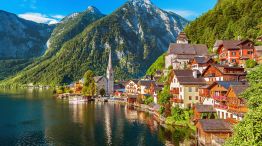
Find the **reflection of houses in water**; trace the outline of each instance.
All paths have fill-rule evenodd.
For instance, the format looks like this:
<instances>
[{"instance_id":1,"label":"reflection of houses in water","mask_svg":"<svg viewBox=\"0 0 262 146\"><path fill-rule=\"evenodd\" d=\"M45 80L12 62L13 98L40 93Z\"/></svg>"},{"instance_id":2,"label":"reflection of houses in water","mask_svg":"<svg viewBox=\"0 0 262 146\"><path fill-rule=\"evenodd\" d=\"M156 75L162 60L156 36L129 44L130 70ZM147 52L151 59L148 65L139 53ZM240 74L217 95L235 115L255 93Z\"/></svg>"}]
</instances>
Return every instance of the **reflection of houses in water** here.
<instances>
[{"instance_id":1,"label":"reflection of houses in water","mask_svg":"<svg viewBox=\"0 0 262 146\"><path fill-rule=\"evenodd\" d=\"M128 119L130 121L136 121L138 119L138 115L137 112L134 108L127 105L125 107L125 115L126 119Z\"/></svg>"},{"instance_id":2,"label":"reflection of houses in water","mask_svg":"<svg viewBox=\"0 0 262 146\"><path fill-rule=\"evenodd\" d=\"M72 119L74 123L79 123L83 124L84 122L84 109L86 105L87 104L70 104L69 107L70 105L70 109L72 109Z\"/></svg>"}]
</instances>

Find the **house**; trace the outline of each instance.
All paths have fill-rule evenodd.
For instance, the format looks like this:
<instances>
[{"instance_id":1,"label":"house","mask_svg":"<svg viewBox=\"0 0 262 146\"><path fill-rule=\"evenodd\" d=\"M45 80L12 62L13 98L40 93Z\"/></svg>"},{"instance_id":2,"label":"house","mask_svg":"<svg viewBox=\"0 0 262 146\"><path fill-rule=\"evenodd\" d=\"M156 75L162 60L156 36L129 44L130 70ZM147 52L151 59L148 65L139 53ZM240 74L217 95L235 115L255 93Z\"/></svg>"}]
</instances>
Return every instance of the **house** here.
<instances>
[{"instance_id":1,"label":"house","mask_svg":"<svg viewBox=\"0 0 262 146\"><path fill-rule=\"evenodd\" d=\"M155 86L155 81L151 80L140 80L138 83L138 94L142 94L142 95L146 94L150 94L150 88L152 86L150 85Z\"/></svg>"},{"instance_id":2,"label":"house","mask_svg":"<svg viewBox=\"0 0 262 146\"><path fill-rule=\"evenodd\" d=\"M171 43L167 52L167 54L165 57L165 67L166 69L170 67L171 65L173 68L174 69L183 69L187 68L187 66L190 60L194 59L194 57L203 56L207 56L208 54L208 49L206 45L202 44L177 44Z\"/></svg>"},{"instance_id":3,"label":"house","mask_svg":"<svg viewBox=\"0 0 262 146\"><path fill-rule=\"evenodd\" d=\"M157 104L158 102L158 93L162 91L164 87L164 84L160 83L151 83L150 90L149 88L149 93L152 97L153 95L154 101L154 103Z\"/></svg>"},{"instance_id":4,"label":"house","mask_svg":"<svg viewBox=\"0 0 262 146\"><path fill-rule=\"evenodd\" d=\"M242 120L244 116L245 112L246 114L248 110L246 103L247 102L246 99L242 98L240 98L240 94L244 92L248 87L248 85L244 84L246 85L231 85L229 88L227 93L226 94L227 99L228 113L230 113L230 117L228 118L234 119L238 121Z\"/></svg>"},{"instance_id":5,"label":"house","mask_svg":"<svg viewBox=\"0 0 262 146\"><path fill-rule=\"evenodd\" d=\"M211 86L209 85L203 85L205 86L201 86L199 89L200 103L204 105L214 105L214 102L210 95L210 90Z\"/></svg>"},{"instance_id":6,"label":"house","mask_svg":"<svg viewBox=\"0 0 262 146\"><path fill-rule=\"evenodd\" d=\"M199 93L198 88L199 90L199 87L204 85L206 84L205 80L201 77L200 78L199 73L197 70L191 71L193 70L173 70L171 78L170 88L170 92L173 96L174 97L170 100L173 104L173 106L177 106L177 105L181 108L189 108L193 107L193 105L200 102Z\"/></svg>"},{"instance_id":7,"label":"house","mask_svg":"<svg viewBox=\"0 0 262 146\"><path fill-rule=\"evenodd\" d=\"M177 38L177 44L188 44L189 42L185 32L180 32Z\"/></svg>"},{"instance_id":8,"label":"house","mask_svg":"<svg viewBox=\"0 0 262 146\"><path fill-rule=\"evenodd\" d=\"M114 90L114 95L117 97L123 97L125 93L125 86L123 85L127 82L121 81L114 84L114 88L115 92Z\"/></svg>"},{"instance_id":9,"label":"house","mask_svg":"<svg viewBox=\"0 0 262 146\"><path fill-rule=\"evenodd\" d=\"M218 118L222 119L226 119L232 117L232 113L228 112L227 97L226 95L230 87L230 86L235 85L246 85L246 82L242 82L226 81L217 81L210 85L210 95L212 99L212 102L217 112Z\"/></svg>"},{"instance_id":10,"label":"house","mask_svg":"<svg viewBox=\"0 0 262 146\"><path fill-rule=\"evenodd\" d=\"M262 64L262 46L255 46L255 55L256 53L255 57L256 59L254 60L256 60L258 64Z\"/></svg>"},{"instance_id":11,"label":"house","mask_svg":"<svg viewBox=\"0 0 262 146\"><path fill-rule=\"evenodd\" d=\"M203 72L208 66L210 64L214 63L214 60L211 58L207 56L201 56L197 57L193 57L195 58L191 61L190 66L191 64L191 69L193 70L197 70L201 73L203 73Z\"/></svg>"},{"instance_id":12,"label":"house","mask_svg":"<svg viewBox=\"0 0 262 146\"><path fill-rule=\"evenodd\" d=\"M132 80L128 81L125 85L125 91L127 95L138 95L138 84L139 80Z\"/></svg>"},{"instance_id":13,"label":"house","mask_svg":"<svg viewBox=\"0 0 262 146\"><path fill-rule=\"evenodd\" d=\"M194 111L194 116L193 121L196 122L201 119L215 119L216 117L216 111L212 105L206 105L200 104L196 104L193 109Z\"/></svg>"},{"instance_id":14,"label":"house","mask_svg":"<svg viewBox=\"0 0 262 146\"><path fill-rule=\"evenodd\" d=\"M222 119L200 119L196 125L197 129L197 135L198 145L207 146L222 146L225 141L225 140L231 136L233 132L233 129L231 124Z\"/></svg>"},{"instance_id":15,"label":"house","mask_svg":"<svg viewBox=\"0 0 262 146\"><path fill-rule=\"evenodd\" d=\"M231 65L238 65L244 67L245 65L245 61L249 59L255 59L254 50L254 42L253 42L249 40L222 40L224 41L219 40L218 43L216 43L214 44L218 46L217 52L219 55L219 59L222 64Z\"/></svg>"},{"instance_id":16,"label":"house","mask_svg":"<svg viewBox=\"0 0 262 146\"><path fill-rule=\"evenodd\" d=\"M232 67L225 65L213 64L211 64L203 71L202 76L207 82L224 81L238 81L245 80L245 78L247 74L244 70L244 68L240 67Z\"/></svg>"}]
</instances>

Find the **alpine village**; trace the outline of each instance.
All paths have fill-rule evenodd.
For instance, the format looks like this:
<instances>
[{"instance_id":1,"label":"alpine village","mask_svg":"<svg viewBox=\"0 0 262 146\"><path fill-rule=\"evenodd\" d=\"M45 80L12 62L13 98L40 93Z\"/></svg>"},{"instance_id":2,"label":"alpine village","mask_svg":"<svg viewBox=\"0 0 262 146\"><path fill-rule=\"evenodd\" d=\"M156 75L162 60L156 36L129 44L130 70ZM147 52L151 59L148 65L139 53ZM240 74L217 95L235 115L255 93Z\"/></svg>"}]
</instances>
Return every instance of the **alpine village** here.
<instances>
[{"instance_id":1,"label":"alpine village","mask_svg":"<svg viewBox=\"0 0 262 146\"><path fill-rule=\"evenodd\" d=\"M248 110L247 100L240 95L251 85L246 79L247 73L245 66L255 66L257 62L261 63L262 46L255 46L251 40L217 40L213 48L213 53L209 53L206 44L190 44L185 32L180 32L175 43L170 43L168 50L164 56L164 62L165 66L163 70L155 70L154 74L149 74L140 79L134 79L115 82L111 56L111 51L109 54L108 64L106 76L95 76L91 71L87 71L84 78L67 86L57 88L58 98L63 99L69 99L69 102L79 102L92 101L124 103L141 108L153 114L163 125L167 124L172 125L187 126L195 129L198 142L201 145L213 145L218 146L223 144L227 138L231 137L233 133L233 126L241 122Z\"/></svg>"},{"instance_id":2,"label":"alpine village","mask_svg":"<svg viewBox=\"0 0 262 146\"><path fill-rule=\"evenodd\" d=\"M67 84L60 85L56 85L54 91L54 95L57 100L61 100L76 104L88 102L109 103L121 104L137 108L151 114L153 119L158 121L159 124L164 127L185 127L193 131L189 137L193 137L198 145L215 146L240 144L244 141L250 145L261 145L262 105L262 85L262 22L257 28L260 32L255 38L251 35L243 35L234 33L238 27L234 28L227 28L229 32L229 37L223 37L212 32L203 34L208 36L205 41L199 41L198 37L202 37L199 30L207 26L203 23L200 29L196 26L203 18L224 6L217 4L217 8L200 17L195 21L189 22L185 28L178 31L176 36L175 41L169 40L169 47L165 48L164 55L158 54L158 59L148 68L144 68L145 72L142 76L138 75L124 78L119 78L120 74L125 74L126 70L122 70L119 74L119 66L115 66L116 62L116 56L121 56L121 54L110 47L106 47L101 64L104 64L99 67L99 73L96 72L96 68L90 68L76 80ZM36 88L35 84L27 82L27 87ZM252 143L248 143L249 139L253 139ZM224 23L223 20L214 23ZM93 8L88 8L96 12ZM212 37L214 42L210 41Z\"/></svg>"}]
</instances>

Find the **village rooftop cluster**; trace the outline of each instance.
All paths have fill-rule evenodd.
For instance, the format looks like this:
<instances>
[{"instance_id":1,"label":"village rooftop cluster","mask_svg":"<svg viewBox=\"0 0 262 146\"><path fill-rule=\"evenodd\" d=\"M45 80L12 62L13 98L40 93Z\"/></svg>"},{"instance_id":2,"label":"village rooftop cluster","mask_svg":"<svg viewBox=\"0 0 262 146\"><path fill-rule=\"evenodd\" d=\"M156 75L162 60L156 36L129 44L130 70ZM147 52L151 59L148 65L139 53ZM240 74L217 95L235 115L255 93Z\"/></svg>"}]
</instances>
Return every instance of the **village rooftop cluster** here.
<instances>
[{"instance_id":1,"label":"village rooftop cluster","mask_svg":"<svg viewBox=\"0 0 262 146\"><path fill-rule=\"evenodd\" d=\"M212 144L219 145L223 144L224 140L231 136L233 132L232 126L242 120L248 110L245 99L239 96L250 86L246 79L247 71L245 70L246 62L251 60L262 64L262 46L255 46L253 41L249 40L217 40L213 48L213 53L209 53L207 45L203 44L190 44L185 33L181 32L178 37L176 43L171 43L165 57L165 66L163 70L156 70L154 74L150 75L146 75L143 79L136 79L125 81L114 82L114 76L110 51L107 71L107 75L94 77L97 88L97 97L101 89L106 90L106 95L114 97L114 100L122 101L128 104L141 107L143 106L162 119L164 118L159 113L158 94L168 85L171 96L170 102L173 107L178 107L182 109L193 109L194 113L192 121L197 127L196 133L199 143L206 145ZM70 87L74 94L81 94L84 82L83 79L74 83ZM146 106L144 102L148 97L152 97L153 101ZM168 80L164 82L159 81L165 76Z\"/></svg>"}]
</instances>

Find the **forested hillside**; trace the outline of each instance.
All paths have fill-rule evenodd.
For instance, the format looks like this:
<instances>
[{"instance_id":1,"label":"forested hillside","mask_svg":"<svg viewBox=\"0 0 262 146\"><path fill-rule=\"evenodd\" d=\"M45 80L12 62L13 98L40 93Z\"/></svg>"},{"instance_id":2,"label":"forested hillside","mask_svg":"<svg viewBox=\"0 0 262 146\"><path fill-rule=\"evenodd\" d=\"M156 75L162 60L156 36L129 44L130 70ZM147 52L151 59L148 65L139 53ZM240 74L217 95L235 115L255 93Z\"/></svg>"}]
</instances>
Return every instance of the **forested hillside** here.
<instances>
[{"instance_id":1,"label":"forested hillside","mask_svg":"<svg viewBox=\"0 0 262 146\"><path fill-rule=\"evenodd\" d=\"M206 44L210 47L213 46L216 39L236 39L239 37L243 39L247 38L255 40L258 36L262 35L262 0L219 0L215 8L209 11L205 14L198 18L184 29L192 43L202 43Z\"/></svg>"}]
</instances>

